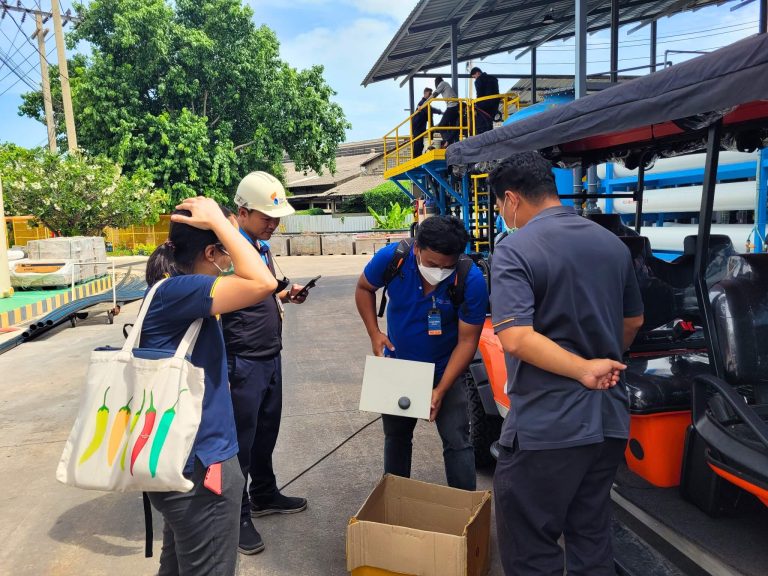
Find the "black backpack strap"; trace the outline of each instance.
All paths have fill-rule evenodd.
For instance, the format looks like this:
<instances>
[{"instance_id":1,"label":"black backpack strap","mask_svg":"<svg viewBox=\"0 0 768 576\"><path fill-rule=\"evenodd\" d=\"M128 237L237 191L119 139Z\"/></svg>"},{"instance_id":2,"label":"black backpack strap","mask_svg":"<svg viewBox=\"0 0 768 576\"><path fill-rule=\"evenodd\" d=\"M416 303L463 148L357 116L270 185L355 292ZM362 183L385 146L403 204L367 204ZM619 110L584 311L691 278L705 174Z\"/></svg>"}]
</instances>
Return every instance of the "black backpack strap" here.
<instances>
[{"instance_id":1,"label":"black backpack strap","mask_svg":"<svg viewBox=\"0 0 768 576\"><path fill-rule=\"evenodd\" d=\"M457 262L456 271L453 284L448 288L448 292L454 307L457 309L464 303L465 295L465 287L467 278L474 263L472 259L466 254L461 254Z\"/></svg>"},{"instance_id":2,"label":"black backpack strap","mask_svg":"<svg viewBox=\"0 0 768 576\"><path fill-rule=\"evenodd\" d=\"M149 558L153 556L153 535L152 512L151 504L147 492L142 492L145 526L145 557Z\"/></svg>"},{"instance_id":3,"label":"black backpack strap","mask_svg":"<svg viewBox=\"0 0 768 576\"><path fill-rule=\"evenodd\" d=\"M397 275L401 270L402 265L410 252L414 242L414 238L406 238L399 242L394 254L387 267L384 274L384 283L381 302L378 313L379 318L383 317L387 303L387 289L389 284Z\"/></svg>"}]
</instances>

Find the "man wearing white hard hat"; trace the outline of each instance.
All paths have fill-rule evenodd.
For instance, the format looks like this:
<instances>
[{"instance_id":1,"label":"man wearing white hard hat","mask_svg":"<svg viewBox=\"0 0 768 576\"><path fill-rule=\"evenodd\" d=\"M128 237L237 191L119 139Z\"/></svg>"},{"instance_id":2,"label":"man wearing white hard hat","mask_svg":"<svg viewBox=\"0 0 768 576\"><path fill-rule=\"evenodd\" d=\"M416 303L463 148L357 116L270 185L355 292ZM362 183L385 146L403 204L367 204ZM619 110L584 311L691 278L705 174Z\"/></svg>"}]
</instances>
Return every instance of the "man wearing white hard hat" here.
<instances>
[{"instance_id":1,"label":"man wearing white hard hat","mask_svg":"<svg viewBox=\"0 0 768 576\"><path fill-rule=\"evenodd\" d=\"M283 303L303 303L307 293L302 291L303 286L279 281L276 297L267 299L256 305L222 316L228 363L229 379L238 436L239 450L238 457L246 480L241 509L239 550L244 554L255 554L264 550L264 543L251 518L277 513L286 514L300 512L306 509L306 499L284 496L278 490L272 465L272 455L279 432L282 406L282 385L281 362ZM237 219L242 235L253 244L275 276L275 264L268 241L280 223L280 218L294 213L280 181L266 172L253 172L242 178L236 193Z\"/></svg>"}]
</instances>

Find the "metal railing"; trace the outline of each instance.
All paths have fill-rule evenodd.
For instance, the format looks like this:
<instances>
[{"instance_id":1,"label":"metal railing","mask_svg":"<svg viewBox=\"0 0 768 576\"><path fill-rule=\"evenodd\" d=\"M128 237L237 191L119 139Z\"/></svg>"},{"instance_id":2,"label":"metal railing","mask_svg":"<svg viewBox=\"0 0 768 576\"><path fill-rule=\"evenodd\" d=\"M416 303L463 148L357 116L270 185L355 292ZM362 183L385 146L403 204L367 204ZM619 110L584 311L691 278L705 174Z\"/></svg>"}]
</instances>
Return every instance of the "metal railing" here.
<instances>
[{"instance_id":1,"label":"metal railing","mask_svg":"<svg viewBox=\"0 0 768 576\"><path fill-rule=\"evenodd\" d=\"M436 148L445 141L448 133L457 133L457 141L477 134L477 104L487 101L499 100L499 109L502 123L512 114L520 109L520 100L518 95L509 93L493 95L475 99L461 98L436 98L428 101L383 137L384 149L384 168L385 172L396 168L415 159L414 144L420 140L424 141L424 151ZM441 126L435 124L432 109L432 104L444 102L447 108L449 103L455 103L458 108L458 124ZM422 113L425 108L427 113L426 129L418 134L413 134L413 118ZM491 121L495 121L496 114Z\"/></svg>"}]
</instances>

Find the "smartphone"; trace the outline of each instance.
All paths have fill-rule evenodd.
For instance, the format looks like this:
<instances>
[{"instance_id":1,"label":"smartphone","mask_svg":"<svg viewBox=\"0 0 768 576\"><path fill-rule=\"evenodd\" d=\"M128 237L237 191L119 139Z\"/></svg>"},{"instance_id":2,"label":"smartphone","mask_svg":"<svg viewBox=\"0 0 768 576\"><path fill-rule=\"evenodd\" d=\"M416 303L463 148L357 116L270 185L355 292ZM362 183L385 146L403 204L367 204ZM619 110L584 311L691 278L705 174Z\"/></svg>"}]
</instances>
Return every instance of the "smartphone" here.
<instances>
[{"instance_id":1,"label":"smartphone","mask_svg":"<svg viewBox=\"0 0 768 576\"><path fill-rule=\"evenodd\" d=\"M296 296L296 298L305 297L308 295L308 291L316 285L317 280L318 280L323 276L319 275L314 278L310 280Z\"/></svg>"}]
</instances>

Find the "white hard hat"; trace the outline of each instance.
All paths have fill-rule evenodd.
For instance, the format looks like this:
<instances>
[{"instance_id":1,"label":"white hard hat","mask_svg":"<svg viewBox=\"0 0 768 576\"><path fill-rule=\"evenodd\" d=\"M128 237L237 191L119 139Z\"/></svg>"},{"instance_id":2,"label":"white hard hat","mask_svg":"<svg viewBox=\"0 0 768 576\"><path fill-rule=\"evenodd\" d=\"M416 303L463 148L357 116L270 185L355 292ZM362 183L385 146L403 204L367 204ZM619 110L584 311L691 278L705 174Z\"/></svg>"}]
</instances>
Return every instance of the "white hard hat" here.
<instances>
[{"instance_id":1,"label":"white hard hat","mask_svg":"<svg viewBox=\"0 0 768 576\"><path fill-rule=\"evenodd\" d=\"M259 211L271 217L277 218L291 215L295 212L294 208L287 202L285 190L280 181L272 175L262 171L250 172L243 178L238 186L234 200L236 206Z\"/></svg>"}]
</instances>

